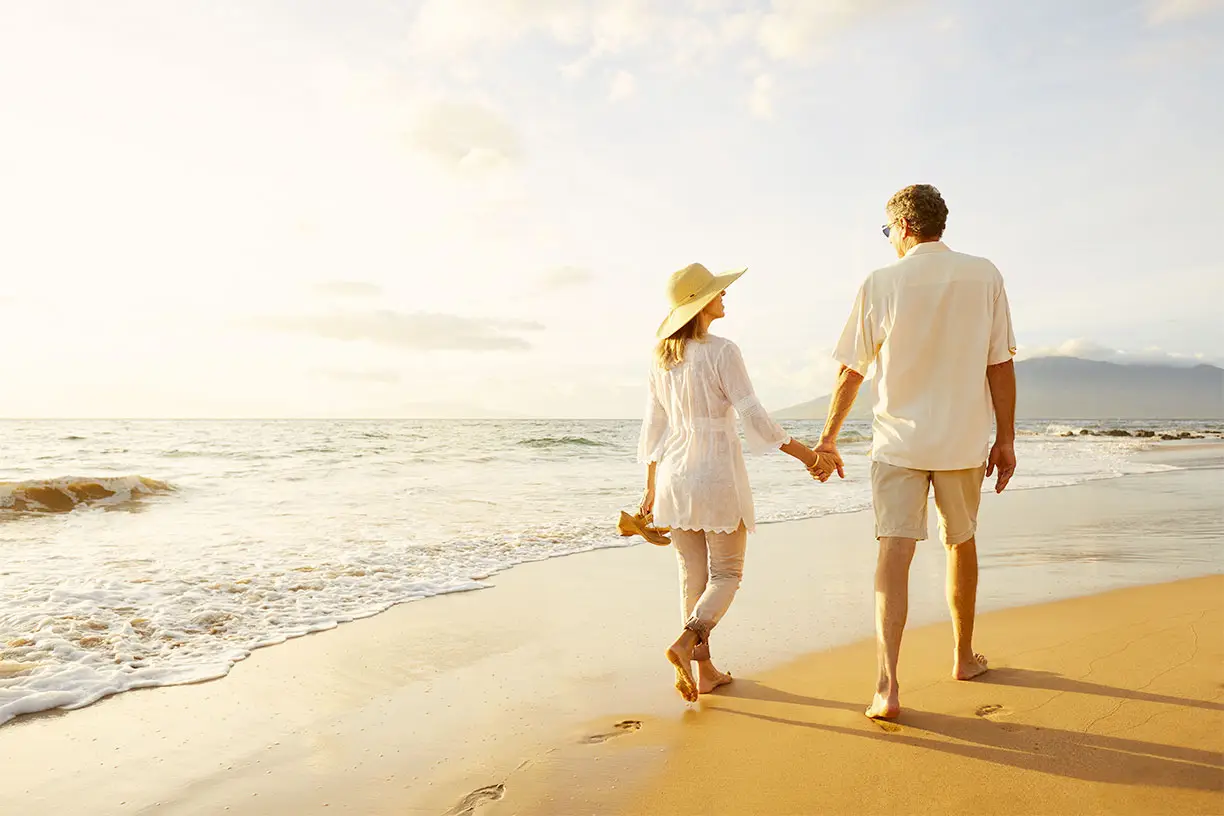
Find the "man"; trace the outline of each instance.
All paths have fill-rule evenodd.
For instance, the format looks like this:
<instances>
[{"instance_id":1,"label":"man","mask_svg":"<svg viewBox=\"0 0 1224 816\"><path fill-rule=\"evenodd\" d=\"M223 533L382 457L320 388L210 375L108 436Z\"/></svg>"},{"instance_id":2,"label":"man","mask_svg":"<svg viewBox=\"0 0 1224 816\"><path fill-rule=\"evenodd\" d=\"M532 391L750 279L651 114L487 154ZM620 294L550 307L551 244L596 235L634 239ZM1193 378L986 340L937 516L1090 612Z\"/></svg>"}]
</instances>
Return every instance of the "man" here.
<instances>
[{"instance_id":1,"label":"man","mask_svg":"<svg viewBox=\"0 0 1224 816\"><path fill-rule=\"evenodd\" d=\"M885 232L900 260L867 276L833 357L841 364L824 431L816 450L834 465L814 466L812 476L827 478L833 466L844 477L844 467L835 442L871 363L875 363L871 481L879 551L875 581L879 674L875 696L865 713L872 718L894 718L900 713L897 665L908 608L908 576L917 541L927 538L927 492L932 485L947 559L947 595L954 631L953 677L966 681L987 671L987 660L972 649L977 584L976 523L983 479L997 470L996 492L1003 492L1015 469L1014 432L1015 378L1012 360L1016 348L1002 275L990 261L952 251L942 241L948 209L937 188L914 184L896 193L887 203ZM996 429L994 445L990 445L992 407Z\"/></svg>"}]
</instances>

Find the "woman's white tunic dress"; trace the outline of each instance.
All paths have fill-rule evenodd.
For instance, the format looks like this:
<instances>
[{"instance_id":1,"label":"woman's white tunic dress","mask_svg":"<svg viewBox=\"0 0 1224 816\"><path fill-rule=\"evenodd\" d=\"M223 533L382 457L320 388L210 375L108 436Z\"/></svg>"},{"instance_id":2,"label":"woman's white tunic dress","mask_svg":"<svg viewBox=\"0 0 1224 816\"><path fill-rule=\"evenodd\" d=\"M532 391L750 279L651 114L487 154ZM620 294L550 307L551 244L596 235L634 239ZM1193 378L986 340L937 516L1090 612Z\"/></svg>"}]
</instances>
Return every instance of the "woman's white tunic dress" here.
<instances>
[{"instance_id":1,"label":"woman's white tunic dress","mask_svg":"<svg viewBox=\"0 0 1224 816\"><path fill-rule=\"evenodd\" d=\"M749 532L755 528L753 500L734 416L739 415L750 452L763 453L779 447L791 438L767 413L755 395L739 348L726 338L709 335L702 341L688 342L683 363L667 371L655 365L650 374L647 407L639 441L638 460L644 463L657 461L654 521L658 526L713 532L734 532L742 521Z\"/></svg>"}]
</instances>

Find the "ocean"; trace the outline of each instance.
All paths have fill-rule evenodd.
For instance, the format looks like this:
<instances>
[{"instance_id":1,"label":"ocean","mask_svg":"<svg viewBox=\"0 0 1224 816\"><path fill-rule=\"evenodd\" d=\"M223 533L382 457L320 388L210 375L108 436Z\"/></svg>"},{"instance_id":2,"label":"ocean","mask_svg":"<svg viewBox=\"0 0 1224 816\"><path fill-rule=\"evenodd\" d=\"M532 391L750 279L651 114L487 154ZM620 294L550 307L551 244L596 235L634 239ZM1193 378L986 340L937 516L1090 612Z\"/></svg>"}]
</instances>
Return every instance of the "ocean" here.
<instances>
[{"instance_id":1,"label":"ocean","mask_svg":"<svg viewBox=\"0 0 1224 816\"><path fill-rule=\"evenodd\" d=\"M644 472L634 461L638 421L494 421L10 421L0 422L7 455L0 468L0 721L51 708L79 708L118 691L220 678L253 650L381 612L391 605L488 587L485 578L518 564L596 549L641 544L615 534L617 511L636 507ZM1139 455L1162 441L1121 435L1136 432L1224 435L1219 422L1079 423L1062 421L1021 423L1014 491L1173 469ZM819 485L792 459L779 453L747 458L760 524L854 511L869 507L867 424L849 423L842 442L849 478ZM788 431L809 442L819 434L819 422L787 422ZM1188 552L1177 557L1203 559L1210 569L1213 554Z\"/></svg>"}]
</instances>

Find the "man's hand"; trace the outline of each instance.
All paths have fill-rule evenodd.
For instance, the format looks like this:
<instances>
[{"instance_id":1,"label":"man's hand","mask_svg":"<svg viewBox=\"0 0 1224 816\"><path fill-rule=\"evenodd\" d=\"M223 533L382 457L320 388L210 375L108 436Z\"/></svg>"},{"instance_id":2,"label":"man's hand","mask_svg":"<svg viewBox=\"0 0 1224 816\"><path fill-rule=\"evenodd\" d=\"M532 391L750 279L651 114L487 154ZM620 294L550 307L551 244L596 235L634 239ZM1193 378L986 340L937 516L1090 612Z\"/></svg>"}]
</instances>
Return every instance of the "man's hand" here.
<instances>
[{"instance_id":1,"label":"man's hand","mask_svg":"<svg viewBox=\"0 0 1224 816\"><path fill-rule=\"evenodd\" d=\"M835 470L839 477L844 479L844 463L838 451L835 443L823 443L812 449L817 457L816 463L809 469L809 473L816 479L822 482L826 481Z\"/></svg>"},{"instance_id":2,"label":"man's hand","mask_svg":"<svg viewBox=\"0 0 1224 816\"><path fill-rule=\"evenodd\" d=\"M1013 442L996 441L990 452L985 476L989 477L998 469L995 493L1002 493L1009 482L1016 468L1017 461Z\"/></svg>"}]
</instances>

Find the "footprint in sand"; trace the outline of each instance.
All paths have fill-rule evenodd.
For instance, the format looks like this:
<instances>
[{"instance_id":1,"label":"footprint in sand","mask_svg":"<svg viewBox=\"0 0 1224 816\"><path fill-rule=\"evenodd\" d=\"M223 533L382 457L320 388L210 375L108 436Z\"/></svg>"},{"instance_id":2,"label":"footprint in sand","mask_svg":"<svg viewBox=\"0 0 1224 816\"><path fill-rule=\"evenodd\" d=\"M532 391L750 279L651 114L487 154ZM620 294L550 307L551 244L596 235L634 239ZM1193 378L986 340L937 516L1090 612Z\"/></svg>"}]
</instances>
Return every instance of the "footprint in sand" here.
<instances>
[{"instance_id":1,"label":"footprint in sand","mask_svg":"<svg viewBox=\"0 0 1224 816\"><path fill-rule=\"evenodd\" d=\"M477 808L486 803L503 799L505 794L505 785L501 783L476 789L468 794L442 816L471 816Z\"/></svg>"},{"instance_id":2,"label":"footprint in sand","mask_svg":"<svg viewBox=\"0 0 1224 816\"><path fill-rule=\"evenodd\" d=\"M580 741L584 744L596 744L601 743L618 736L636 731L642 727L642 722L635 720L624 720L617 723L612 727L616 730L587 736Z\"/></svg>"},{"instance_id":3,"label":"footprint in sand","mask_svg":"<svg viewBox=\"0 0 1224 816\"><path fill-rule=\"evenodd\" d=\"M1002 711L1004 706L997 704L987 704L979 707L975 710L975 714L980 717L989 717Z\"/></svg>"},{"instance_id":4,"label":"footprint in sand","mask_svg":"<svg viewBox=\"0 0 1224 816\"><path fill-rule=\"evenodd\" d=\"M873 722L882 730L889 733L898 733L903 730L901 726L894 723L889 722L877 719L873 719Z\"/></svg>"}]
</instances>

